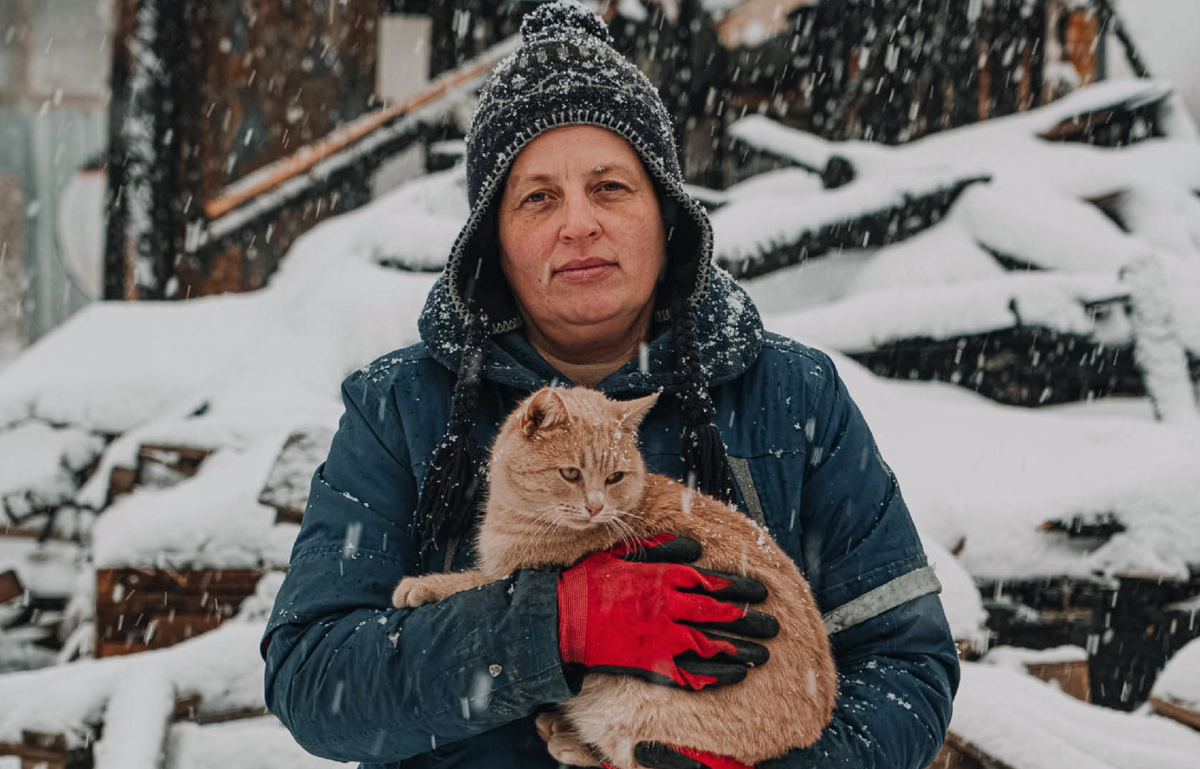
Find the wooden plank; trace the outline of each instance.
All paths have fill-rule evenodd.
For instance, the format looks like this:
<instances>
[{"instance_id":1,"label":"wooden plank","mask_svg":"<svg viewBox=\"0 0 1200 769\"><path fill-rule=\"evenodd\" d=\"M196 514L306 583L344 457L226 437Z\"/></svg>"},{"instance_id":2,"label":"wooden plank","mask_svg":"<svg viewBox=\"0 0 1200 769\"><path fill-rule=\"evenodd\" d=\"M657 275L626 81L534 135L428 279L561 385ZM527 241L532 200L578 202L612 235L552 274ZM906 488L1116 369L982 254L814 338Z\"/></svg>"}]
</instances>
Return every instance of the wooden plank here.
<instances>
[{"instance_id":1,"label":"wooden plank","mask_svg":"<svg viewBox=\"0 0 1200 769\"><path fill-rule=\"evenodd\" d=\"M218 570L214 569L188 570L117 568L97 570L95 618L97 657L134 653L173 645L214 629L236 613L242 602L253 593L261 576L260 571L249 569Z\"/></svg>"},{"instance_id":2,"label":"wooden plank","mask_svg":"<svg viewBox=\"0 0 1200 769\"><path fill-rule=\"evenodd\" d=\"M148 626L133 628L131 633L128 626L123 627L120 632L107 638L102 637L105 629L101 627L97 618L97 630L96 657L120 656L172 646L215 629L225 621L227 617L208 617L178 616L172 621L163 621L154 626L154 630L148 641L142 640L147 636Z\"/></svg>"},{"instance_id":3,"label":"wooden plank","mask_svg":"<svg viewBox=\"0 0 1200 769\"><path fill-rule=\"evenodd\" d=\"M0 604L2 604L19 597L25 592L15 571L10 569L0 574Z\"/></svg>"},{"instance_id":4,"label":"wooden plank","mask_svg":"<svg viewBox=\"0 0 1200 769\"><path fill-rule=\"evenodd\" d=\"M295 431L288 437L275 461L258 498L259 503L272 507L277 511L276 523L300 523L307 503L310 484L314 471L327 455L335 430L325 426L311 426Z\"/></svg>"},{"instance_id":5,"label":"wooden plank","mask_svg":"<svg viewBox=\"0 0 1200 769\"><path fill-rule=\"evenodd\" d=\"M1151 706L1155 712L1192 728L1200 731L1200 713L1171 700L1163 699L1152 695L1149 699Z\"/></svg>"},{"instance_id":6,"label":"wooden plank","mask_svg":"<svg viewBox=\"0 0 1200 769\"><path fill-rule=\"evenodd\" d=\"M728 11L715 25L718 37L722 46L731 49L742 45L751 46L758 45L789 28L788 14L814 1L815 0L746 0Z\"/></svg>"},{"instance_id":7,"label":"wooden plank","mask_svg":"<svg viewBox=\"0 0 1200 769\"><path fill-rule=\"evenodd\" d=\"M209 221L217 219L251 199L309 170L323 160L345 149L387 123L438 99L459 85L484 74L495 67L508 52L483 57L468 63L436 79L418 93L402 102L362 116L349 122L343 127L292 154L267 165L220 191L216 197L204 203L203 210Z\"/></svg>"},{"instance_id":8,"label":"wooden plank","mask_svg":"<svg viewBox=\"0 0 1200 769\"><path fill-rule=\"evenodd\" d=\"M926 769L987 769L979 760L963 752L947 739L932 763Z\"/></svg>"},{"instance_id":9,"label":"wooden plank","mask_svg":"<svg viewBox=\"0 0 1200 769\"><path fill-rule=\"evenodd\" d=\"M98 605L119 603L135 590L158 592L164 591L186 595L200 595L206 591L216 594L251 595L263 573L255 569L213 569L179 570L170 569L121 567L96 570L97 587L96 598Z\"/></svg>"},{"instance_id":10,"label":"wooden plank","mask_svg":"<svg viewBox=\"0 0 1200 769\"><path fill-rule=\"evenodd\" d=\"M15 756L20 758L22 769L89 769L93 766L91 747L75 748L67 748L64 735L59 734L24 731L22 735L22 741L18 743L0 742L0 756Z\"/></svg>"},{"instance_id":11,"label":"wooden plank","mask_svg":"<svg viewBox=\"0 0 1200 769\"><path fill-rule=\"evenodd\" d=\"M107 499L107 504L110 504L119 497L132 492L137 482L137 469L115 466L111 469Z\"/></svg>"},{"instance_id":12,"label":"wooden plank","mask_svg":"<svg viewBox=\"0 0 1200 769\"><path fill-rule=\"evenodd\" d=\"M974 744L967 741L951 731L946 734L946 744L951 745L954 750L967 757L976 761L988 769L1016 769L1010 765L996 758Z\"/></svg>"}]
</instances>

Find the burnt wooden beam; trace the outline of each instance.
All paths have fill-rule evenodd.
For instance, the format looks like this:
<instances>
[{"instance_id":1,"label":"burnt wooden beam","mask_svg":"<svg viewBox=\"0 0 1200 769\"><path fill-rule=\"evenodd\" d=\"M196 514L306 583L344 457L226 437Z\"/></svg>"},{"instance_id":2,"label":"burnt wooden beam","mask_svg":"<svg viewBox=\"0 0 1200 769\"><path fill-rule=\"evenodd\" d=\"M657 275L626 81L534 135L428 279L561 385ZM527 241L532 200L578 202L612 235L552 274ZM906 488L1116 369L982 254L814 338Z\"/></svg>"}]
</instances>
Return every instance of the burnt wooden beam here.
<instances>
[{"instance_id":1,"label":"burnt wooden beam","mask_svg":"<svg viewBox=\"0 0 1200 769\"><path fill-rule=\"evenodd\" d=\"M1152 696L1148 699L1152 709L1157 713L1194 729L1200 731L1200 712L1184 705L1167 699Z\"/></svg>"},{"instance_id":2,"label":"burnt wooden beam","mask_svg":"<svg viewBox=\"0 0 1200 769\"><path fill-rule=\"evenodd\" d=\"M68 747L69 744L64 734L38 732L23 730L21 743L0 743L0 756L15 756L20 758L22 769L90 769L93 765L91 742L85 747Z\"/></svg>"},{"instance_id":3,"label":"burnt wooden beam","mask_svg":"<svg viewBox=\"0 0 1200 769\"><path fill-rule=\"evenodd\" d=\"M115 466L110 471L107 504L124 495L144 486L160 488L173 485L196 474L204 460L211 454L211 449L192 446L161 444L142 444L138 450L135 468Z\"/></svg>"},{"instance_id":4,"label":"burnt wooden beam","mask_svg":"<svg viewBox=\"0 0 1200 769\"><path fill-rule=\"evenodd\" d=\"M1200 635L1200 625L1189 612L1173 606L1200 596L1200 579L1193 577L1185 579L1167 578L1158 574L1125 573L1110 580L1065 578L983 581L978 583L989 616L988 625L996 644L1041 650L1067 644L1087 649L1089 684L1093 703L1125 711L1133 710L1147 700L1159 671L1178 650Z\"/></svg>"},{"instance_id":5,"label":"burnt wooden beam","mask_svg":"<svg viewBox=\"0 0 1200 769\"><path fill-rule=\"evenodd\" d=\"M310 485L315 469L326 458L334 433L333 429L319 426L294 431L286 440L270 471L257 502L276 509L276 523L300 523L306 507Z\"/></svg>"},{"instance_id":6,"label":"burnt wooden beam","mask_svg":"<svg viewBox=\"0 0 1200 769\"><path fill-rule=\"evenodd\" d=\"M1076 515L1067 520L1058 519L1047 521L1042 525L1042 531L1049 533L1055 532L1064 534L1069 538L1100 538L1107 539L1114 535L1125 531L1127 527L1111 512L1092 515Z\"/></svg>"},{"instance_id":7,"label":"burnt wooden beam","mask_svg":"<svg viewBox=\"0 0 1200 769\"><path fill-rule=\"evenodd\" d=\"M906 196L900 204L825 224L801 233L796 237L783 242L775 242L754 256L733 258L719 255L715 261L739 280L758 277L832 251L861 248L867 245L882 246L903 241L927 229L941 220L965 188L976 183L988 181L988 176L965 178L926 194Z\"/></svg>"},{"instance_id":8,"label":"burnt wooden beam","mask_svg":"<svg viewBox=\"0 0 1200 769\"><path fill-rule=\"evenodd\" d=\"M913 338L882 345L872 351L848 354L877 375L895 379L948 382L966 387L1000 403L1024 406L1050 405L1112 395L1145 395L1145 387L1129 347L1112 347L1083 336L1030 326L1015 326L980 334L965 335L947 339Z\"/></svg>"},{"instance_id":9,"label":"burnt wooden beam","mask_svg":"<svg viewBox=\"0 0 1200 769\"><path fill-rule=\"evenodd\" d=\"M24 594L24 589L15 571L11 569L0 573L0 604L6 603Z\"/></svg>"}]
</instances>

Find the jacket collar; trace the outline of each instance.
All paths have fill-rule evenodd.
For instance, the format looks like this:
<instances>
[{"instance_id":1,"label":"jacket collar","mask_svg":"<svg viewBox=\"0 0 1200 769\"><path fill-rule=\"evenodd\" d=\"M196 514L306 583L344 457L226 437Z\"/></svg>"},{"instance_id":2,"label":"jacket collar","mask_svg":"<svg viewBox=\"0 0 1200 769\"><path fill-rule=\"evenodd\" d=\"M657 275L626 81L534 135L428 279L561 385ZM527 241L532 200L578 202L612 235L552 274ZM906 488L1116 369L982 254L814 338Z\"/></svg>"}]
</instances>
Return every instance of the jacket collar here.
<instances>
[{"instance_id":1,"label":"jacket collar","mask_svg":"<svg viewBox=\"0 0 1200 769\"><path fill-rule=\"evenodd\" d=\"M763 341L763 328L760 316L749 297L727 272L714 266L709 273L705 295L695 312L703 372L710 386L716 386L732 380L744 373L757 358ZM519 328L490 338L483 373L483 378L527 392L566 379L537 353ZM422 342L435 360L453 372L458 370L467 332L461 318L451 305L445 272L431 290L418 322ZM631 361L599 384L598 389L610 394L640 395L661 389L672 393L682 384L676 372L669 328L665 327L648 347L647 366L643 372L637 360Z\"/></svg>"}]
</instances>

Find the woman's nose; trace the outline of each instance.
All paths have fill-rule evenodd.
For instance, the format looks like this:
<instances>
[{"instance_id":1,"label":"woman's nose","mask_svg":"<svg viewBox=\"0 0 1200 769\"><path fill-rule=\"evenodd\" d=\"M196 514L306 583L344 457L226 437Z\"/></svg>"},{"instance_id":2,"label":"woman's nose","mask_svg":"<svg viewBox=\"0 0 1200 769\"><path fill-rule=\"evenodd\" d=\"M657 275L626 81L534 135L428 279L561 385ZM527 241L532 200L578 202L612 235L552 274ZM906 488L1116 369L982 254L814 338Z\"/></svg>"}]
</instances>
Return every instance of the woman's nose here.
<instances>
[{"instance_id":1,"label":"woman's nose","mask_svg":"<svg viewBox=\"0 0 1200 769\"><path fill-rule=\"evenodd\" d=\"M564 219L560 231L560 237L563 242L570 243L590 239L599 235L601 228L597 217L594 203L582 194L577 195L569 195L565 198L563 206Z\"/></svg>"}]
</instances>

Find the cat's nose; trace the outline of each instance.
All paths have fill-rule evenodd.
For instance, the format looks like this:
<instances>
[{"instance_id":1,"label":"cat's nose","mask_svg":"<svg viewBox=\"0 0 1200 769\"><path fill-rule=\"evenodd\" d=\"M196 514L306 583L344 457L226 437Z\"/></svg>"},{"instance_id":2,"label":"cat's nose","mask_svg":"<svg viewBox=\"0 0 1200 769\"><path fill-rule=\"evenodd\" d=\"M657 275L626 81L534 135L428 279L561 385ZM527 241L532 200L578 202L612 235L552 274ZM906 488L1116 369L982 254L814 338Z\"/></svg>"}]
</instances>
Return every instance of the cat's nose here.
<instances>
[{"instance_id":1,"label":"cat's nose","mask_svg":"<svg viewBox=\"0 0 1200 769\"><path fill-rule=\"evenodd\" d=\"M585 501L585 508L590 516L594 517L600 513L605 507L605 500L603 492L596 490L590 490L586 496Z\"/></svg>"}]
</instances>

